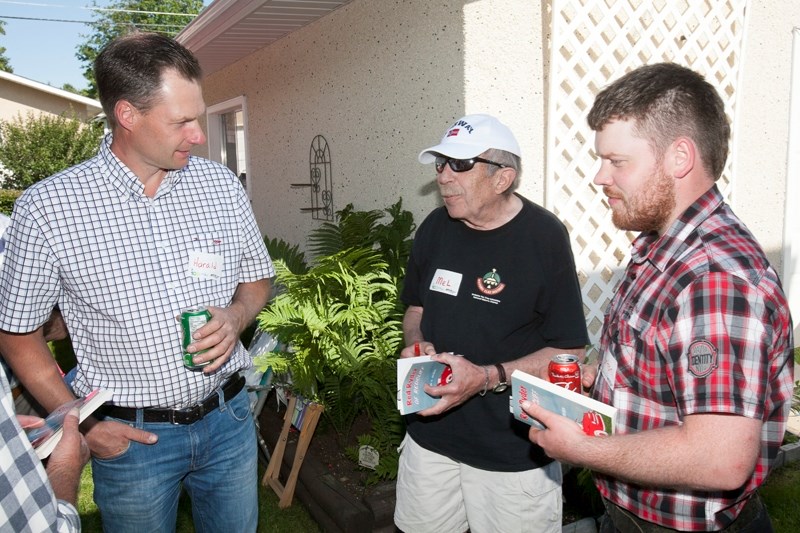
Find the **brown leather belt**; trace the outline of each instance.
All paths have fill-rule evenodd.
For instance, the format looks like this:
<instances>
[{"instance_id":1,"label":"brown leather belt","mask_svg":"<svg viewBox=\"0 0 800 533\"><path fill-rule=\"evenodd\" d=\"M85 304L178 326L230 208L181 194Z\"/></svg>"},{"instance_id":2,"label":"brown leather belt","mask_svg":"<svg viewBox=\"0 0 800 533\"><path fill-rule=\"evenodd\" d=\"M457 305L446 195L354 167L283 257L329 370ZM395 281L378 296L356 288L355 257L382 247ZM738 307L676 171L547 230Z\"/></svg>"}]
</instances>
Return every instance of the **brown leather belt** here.
<instances>
[{"instance_id":1,"label":"brown leather belt","mask_svg":"<svg viewBox=\"0 0 800 533\"><path fill-rule=\"evenodd\" d=\"M142 412L143 422L166 422L174 424L186 425L194 423L200 420L206 415L219 407L219 396L216 391L200 403L192 407L181 409L147 408L141 409L111 405L105 405L98 409L99 414L128 421L137 421L138 411ZM221 387L223 398L227 402L237 395L244 387L245 379L242 375L236 374L227 380Z\"/></svg>"},{"instance_id":2,"label":"brown leather belt","mask_svg":"<svg viewBox=\"0 0 800 533\"><path fill-rule=\"evenodd\" d=\"M616 531L623 533L664 533L677 531L645 520L625 509L609 501L604 499L607 515L611 520ZM720 531L720 533L736 533L742 531L771 531L768 527L752 529L756 521L769 523L766 515L764 506L757 494L753 494L733 522Z\"/></svg>"}]
</instances>

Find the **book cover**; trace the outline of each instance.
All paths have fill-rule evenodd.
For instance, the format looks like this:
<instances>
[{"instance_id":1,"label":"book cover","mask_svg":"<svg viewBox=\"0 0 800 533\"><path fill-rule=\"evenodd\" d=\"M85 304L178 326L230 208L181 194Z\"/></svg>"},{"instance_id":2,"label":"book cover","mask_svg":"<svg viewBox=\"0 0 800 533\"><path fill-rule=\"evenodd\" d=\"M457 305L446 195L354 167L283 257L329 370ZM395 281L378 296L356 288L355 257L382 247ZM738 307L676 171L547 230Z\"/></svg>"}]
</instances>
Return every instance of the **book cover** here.
<instances>
[{"instance_id":1,"label":"book cover","mask_svg":"<svg viewBox=\"0 0 800 533\"><path fill-rule=\"evenodd\" d=\"M79 398L58 407L45 418L43 426L26 430L27 435L39 458L44 459L48 457L60 440L63 432L63 422L65 417L74 406L80 408L79 421L82 422L101 405L113 398L113 392L105 389L96 389L84 398Z\"/></svg>"},{"instance_id":2,"label":"book cover","mask_svg":"<svg viewBox=\"0 0 800 533\"><path fill-rule=\"evenodd\" d=\"M437 361L431 360L431 356L417 356L406 358L399 358L397 364L397 405L401 415L410 414L433 406L440 398L428 395L424 390L425 383L432 386L446 385L452 378L452 372L449 366Z\"/></svg>"},{"instance_id":3,"label":"book cover","mask_svg":"<svg viewBox=\"0 0 800 533\"><path fill-rule=\"evenodd\" d=\"M614 423L617 409L611 406L526 373L515 369L511 376L511 384L512 390L510 410L517 419L527 424L542 428L542 424L529 416L521 407L522 402L529 401L549 410L573 420L581 426L586 434L592 436L609 435L614 433Z\"/></svg>"}]
</instances>

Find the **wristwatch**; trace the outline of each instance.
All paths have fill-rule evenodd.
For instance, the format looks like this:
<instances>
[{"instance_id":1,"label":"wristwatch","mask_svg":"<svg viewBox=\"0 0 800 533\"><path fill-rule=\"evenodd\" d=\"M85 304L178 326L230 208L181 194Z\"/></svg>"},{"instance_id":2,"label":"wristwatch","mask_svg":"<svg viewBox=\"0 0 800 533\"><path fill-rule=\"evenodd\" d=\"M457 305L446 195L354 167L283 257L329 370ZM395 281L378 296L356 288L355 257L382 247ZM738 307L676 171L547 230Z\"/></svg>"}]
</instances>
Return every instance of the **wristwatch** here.
<instances>
[{"instance_id":1,"label":"wristwatch","mask_svg":"<svg viewBox=\"0 0 800 533\"><path fill-rule=\"evenodd\" d=\"M498 370L499 377L499 381L496 386L492 389L494 393L500 393L505 391L509 386L507 381L506 374L504 368L501 364L498 363L494 365Z\"/></svg>"}]
</instances>

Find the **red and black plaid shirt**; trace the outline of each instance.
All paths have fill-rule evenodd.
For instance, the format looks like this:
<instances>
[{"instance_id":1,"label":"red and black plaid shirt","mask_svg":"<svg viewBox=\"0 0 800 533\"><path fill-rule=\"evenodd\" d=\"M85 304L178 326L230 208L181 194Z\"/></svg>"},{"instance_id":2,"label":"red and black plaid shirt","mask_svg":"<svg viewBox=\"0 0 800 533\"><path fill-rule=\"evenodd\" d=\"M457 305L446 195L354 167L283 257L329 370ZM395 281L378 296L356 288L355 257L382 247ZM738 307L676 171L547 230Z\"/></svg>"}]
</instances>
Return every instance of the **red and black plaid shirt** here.
<instances>
[{"instance_id":1,"label":"red and black plaid shirt","mask_svg":"<svg viewBox=\"0 0 800 533\"><path fill-rule=\"evenodd\" d=\"M644 519L673 529L697 531L722 529L735 519L749 496L763 483L781 446L793 391L792 328L789 308L777 276L754 237L724 202L715 186L695 202L661 237L653 233L642 234L634 241L631 261L607 310L601 342L601 357L616 359L613 390L606 379L599 378L592 396L618 407L617 430L621 435L679 424L686 415L705 413L730 414L763 420L760 457L749 480L738 490L716 492L645 489L601 474L595 477L602 496ZM713 443L709 443L708 454L714 454Z\"/></svg>"}]
</instances>

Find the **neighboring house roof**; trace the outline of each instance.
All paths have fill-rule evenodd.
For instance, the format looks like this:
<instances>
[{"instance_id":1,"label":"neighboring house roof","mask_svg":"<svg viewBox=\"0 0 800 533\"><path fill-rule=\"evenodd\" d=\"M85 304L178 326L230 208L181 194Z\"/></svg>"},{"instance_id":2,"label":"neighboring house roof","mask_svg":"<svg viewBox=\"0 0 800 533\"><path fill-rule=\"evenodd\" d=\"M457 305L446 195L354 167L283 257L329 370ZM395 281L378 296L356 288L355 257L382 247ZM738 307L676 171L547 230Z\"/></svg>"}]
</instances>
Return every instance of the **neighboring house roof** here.
<instances>
[{"instance_id":1,"label":"neighboring house roof","mask_svg":"<svg viewBox=\"0 0 800 533\"><path fill-rule=\"evenodd\" d=\"M42 112L60 116L71 109L81 120L95 117L102 112L102 107L99 101L42 83L25 78L16 74L0 71L0 119L8 120L31 111Z\"/></svg>"},{"instance_id":2,"label":"neighboring house roof","mask_svg":"<svg viewBox=\"0 0 800 533\"><path fill-rule=\"evenodd\" d=\"M188 25L175 38L192 51L199 60L205 75L213 73L272 43L294 31L315 21L349 2L350 0L216 0L208 6Z\"/></svg>"},{"instance_id":3,"label":"neighboring house roof","mask_svg":"<svg viewBox=\"0 0 800 533\"><path fill-rule=\"evenodd\" d=\"M66 99L84 106L97 108L99 113L103 109L98 100L93 99L64 90L11 73L0 71L0 79L2 79L25 86Z\"/></svg>"}]
</instances>

